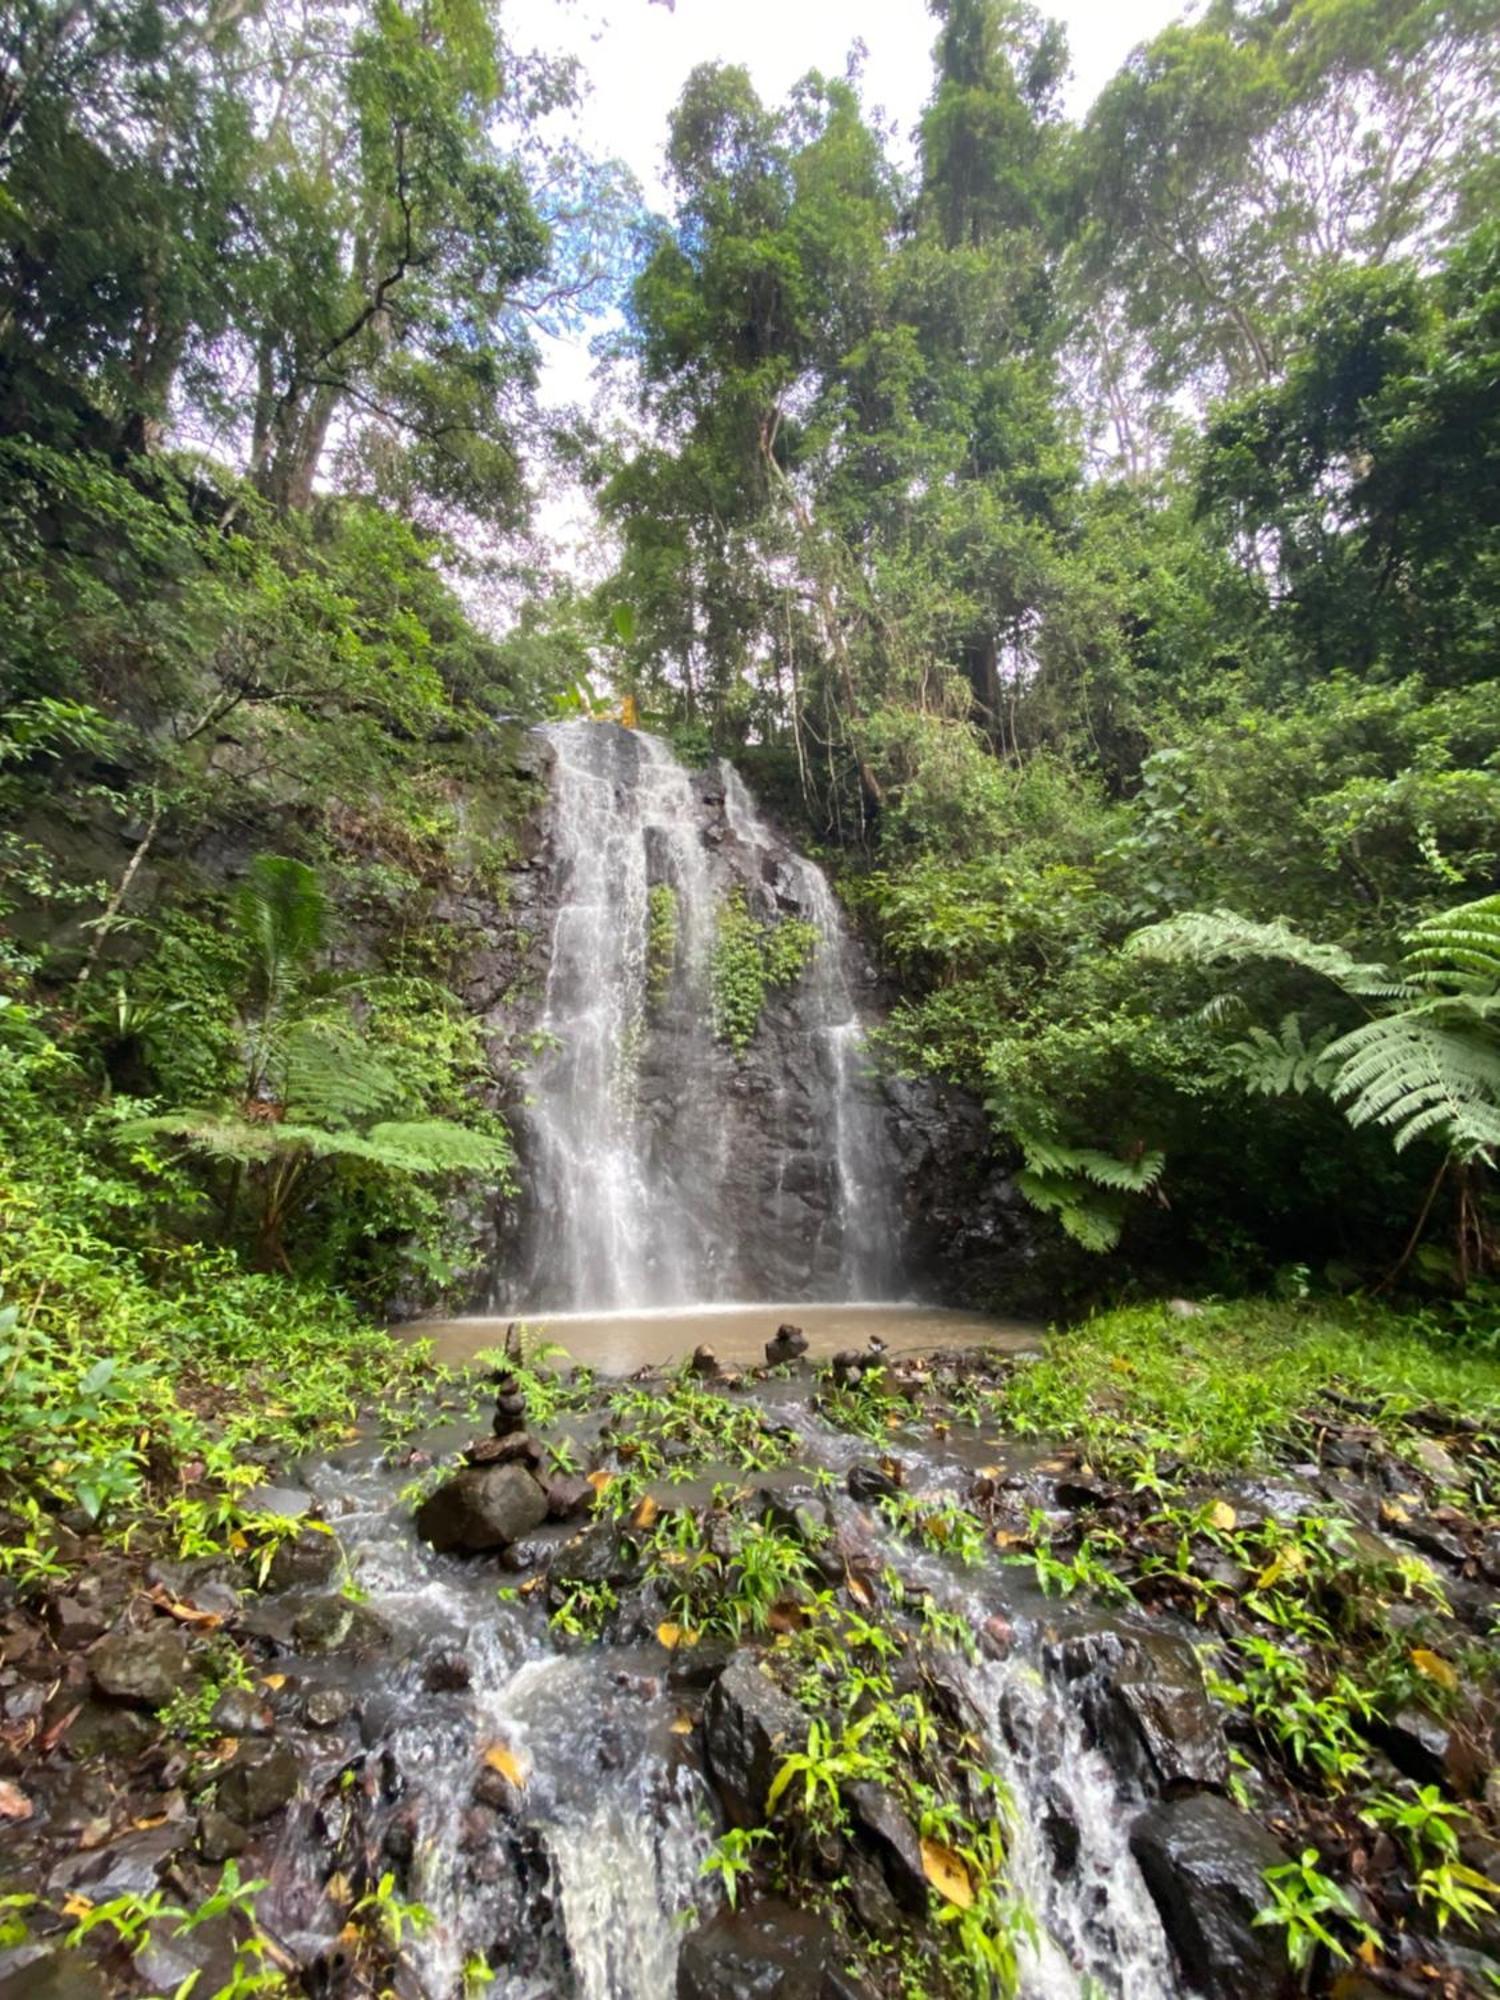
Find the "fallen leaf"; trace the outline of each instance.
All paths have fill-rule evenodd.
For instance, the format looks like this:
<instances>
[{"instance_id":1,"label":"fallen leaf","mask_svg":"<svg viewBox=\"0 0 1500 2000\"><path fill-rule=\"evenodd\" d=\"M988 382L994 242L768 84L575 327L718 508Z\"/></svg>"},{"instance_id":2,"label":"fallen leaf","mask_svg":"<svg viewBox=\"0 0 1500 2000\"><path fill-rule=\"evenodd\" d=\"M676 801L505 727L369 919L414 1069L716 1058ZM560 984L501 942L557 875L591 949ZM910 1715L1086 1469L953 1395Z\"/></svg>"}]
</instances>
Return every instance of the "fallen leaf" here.
<instances>
[{"instance_id":1,"label":"fallen leaf","mask_svg":"<svg viewBox=\"0 0 1500 2000\"><path fill-rule=\"evenodd\" d=\"M669 1651L674 1651L680 1648L689 1648L698 1644L699 1632L669 1621L658 1625L656 1635L659 1643Z\"/></svg>"},{"instance_id":2,"label":"fallen leaf","mask_svg":"<svg viewBox=\"0 0 1500 2000\"><path fill-rule=\"evenodd\" d=\"M1027 1540L1023 1535L1003 1529L994 1531L992 1538L995 1545L1003 1550L1024 1545Z\"/></svg>"},{"instance_id":3,"label":"fallen leaf","mask_svg":"<svg viewBox=\"0 0 1500 2000\"><path fill-rule=\"evenodd\" d=\"M1267 1589L1284 1578L1300 1576L1306 1566L1306 1555L1298 1545L1292 1544L1284 1548L1260 1574L1256 1581L1256 1589Z\"/></svg>"},{"instance_id":4,"label":"fallen leaf","mask_svg":"<svg viewBox=\"0 0 1500 2000\"><path fill-rule=\"evenodd\" d=\"M1380 1519L1384 1525L1398 1527L1410 1524L1411 1516L1407 1508L1395 1500L1384 1500L1380 1507Z\"/></svg>"},{"instance_id":5,"label":"fallen leaf","mask_svg":"<svg viewBox=\"0 0 1500 2000\"><path fill-rule=\"evenodd\" d=\"M497 1772L518 1790L524 1790L529 1780L529 1768L517 1754L506 1745L497 1743L489 1747L484 1753L483 1760L487 1767Z\"/></svg>"},{"instance_id":6,"label":"fallen leaf","mask_svg":"<svg viewBox=\"0 0 1500 2000\"><path fill-rule=\"evenodd\" d=\"M1413 1648L1409 1656L1413 1665L1419 1673L1450 1692L1458 1689L1460 1678L1458 1672L1450 1663L1435 1653L1425 1648Z\"/></svg>"},{"instance_id":7,"label":"fallen leaf","mask_svg":"<svg viewBox=\"0 0 1500 2000\"><path fill-rule=\"evenodd\" d=\"M807 1616L803 1607L793 1600L783 1599L773 1605L767 1617L768 1628L774 1633L780 1635L789 1634L804 1629L807 1623Z\"/></svg>"},{"instance_id":8,"label":"fallen leaf","mask_svg":"<svg viewBox=\"0 0 1500 2000\"><path fill-rule=\"evenodd\" d=\"M587 1482L594 1490L596 1494L602 1495L613 1482L613 1475L607 1471L601 1469L590 1472L587 1476Z\"/></svg>"},{"instance_id":9,"label":"fallen leaf","mask_svg":"<svg viewBox=\"0 0 1500 2000\"><path fill-rule=\"evenodd\" d=\"M649 1493L642 1497L631 1517L631 1526L640 1531L648 1530L655 1524L660 1512L659 1504Z\"/></svg>"},{"instance_id":10,"label":"fallen leaf","mask_svg":"<svg viewBox=\"0 0 1500 2000\"><path fill-rule=\"evenodd\" d=\"M1208 1510L1207 1520L1210 1526L1223 1532L1231 1532L1237 1525L1237 1515L1235 1509L1228 1503L1222 1500L1216 1500Z\"/></svg>"},{"instance_id":11,"label":"fallen leaf","mask_svg":"<svg viewBox=\"0 0 1500 2000\"><path fill-rule=\"evenodd\" d=\"M945 1846L929 1839L922 1839L920 1847L924 1876L934 1890L947 1901L962 1909L970 1909L974 1901L973 1887L967 1867L960 1856Z\"/></svg>"},{"instance_id":12,"label":"fallen leaf","mask_svg":"<svg viewBox=\"0 0 1500 2000\"><path fill-rule=\"evenodd\" d=\"M261 1677L261 1686L270 1691L275 1692L284 1688L287 1682L287 1675L280 1673L269 1673Z\"/></svg>"},{"instance_id":13,"label":"fallen leaf","mask_svg":"<svg viewBox=\"0 0 1500 2000\"><path fill-rule=\"evenodd\" d=\"M862 1578L851 1572L846 1574L846 1587L850 1596L858 1603L869 1609L874 1603L873 1593Z\"/></svg>"},{"instance_id":14,"label":"fallen leaf","mask_svg":"<svg viewBox=\"0 0 1500 2000\"><path fill-rule=\"evenodd\" d=\"M151 1601L174 1619L195 1629L212 1630L219 1628L224 1623L223 1614L201 1609L186 1602L172 1597L164 1590L159 1587L148 1593Z\"/></svg>"},{"instance_id":15,"label":"fallen leaf","mask_svg":"<svg viewBox=\"0 0 1500 2000\"><path fill-rule=\"evenodd\" d=\"M10 1781L0 1780L0 1818L12 1821L21 1821L29 1818L34 1809L32 1800Z\"/></svg>"},{"instance_id":16,"label":"fallen leaf","mask_svg":"<svg viewBox=\"0 0 1500 2000\"><path fill-rule=\"evenodd\" d=\"M75 1891L69 1894L61 1907L61 1915L77 1920L87 1916L95 1906L91 1900Z\"/></svg>"},{"instance_id":17,"label":"fallen leaf","mask_svg":"<svg viewBox=\"0 0 1500 2000\"><path fill-rule=\"evenodd\" d=\"M518 1586L519 1594L523 1596L529 1596L546 1588L548 1581L547 1575L543 1572L528 1578Z\"/></svg>"},{"instance_id":18,"label":"fallen leaf","mask_svg":"<svg viewBox=\"0 0 1500 2000\"><path fill-rule=\"evenodd\" d=\"M670 1730L674 1735L683 1736L691 1734L695 1726L691 1718L683 1712L675 1715L670 1725Z\"/></svg>"},{"instance_id":19,"label":"fallen leaf","mask_svg":"<svg viewBox=\"0 0 1500 2000\"><path fill-rule=\"evenodd\" d=\"M138 1831L145 1831L154 1829L167 1823L169 1815L164 1813L133 1818L131 1822L132 1829Z\"/></svg>"},{"instance_id":20,"label":"fallen leaf","mask_svg":"<svg viewBox=\"0 0 1500 2000\"><path fill-rule=\"evenodd\" d=\"M347 1876L340 1871L330 1876L324 1886L325 1894L332 1903L341 1908L346 1907L353 1901L353 1890Z\"/></svg>"}]
</instances>

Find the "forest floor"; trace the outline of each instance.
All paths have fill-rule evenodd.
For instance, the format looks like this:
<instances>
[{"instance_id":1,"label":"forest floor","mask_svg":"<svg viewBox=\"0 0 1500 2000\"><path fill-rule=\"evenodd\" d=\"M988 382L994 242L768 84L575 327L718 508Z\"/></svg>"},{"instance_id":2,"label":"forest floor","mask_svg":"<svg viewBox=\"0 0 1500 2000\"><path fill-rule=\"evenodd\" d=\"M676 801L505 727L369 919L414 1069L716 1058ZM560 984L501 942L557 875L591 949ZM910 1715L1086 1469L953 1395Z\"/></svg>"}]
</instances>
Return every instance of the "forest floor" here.
<instances>
[{"instance_id":1,"label":"forest floor","mask_svg":"<svg viewBox=\"0 0 1500 2000\"><path fill-rule=\"evenodd\" d=\"M307 1451L248 1446L260 1485L158 1448L128 1518L22 1515L18 1475L8 1474L13 1560L0 1613L0 1997L482 1991L493 1967L585 1992L567 1894L560 1769L598 1765L597 1787L626 1767L686 1938L677 1979L688 2000L725 2000L771 1964L813 1997L1000 1992L1046 1948L1099 1980L1141 1943L1140 1910L1099 1882L1131 1853L1173 1954L1161 1991L1425 1996L1493 1993L1500 1982L1496 1592L1500 1582L1500 1365L1377 1309L1256 1303L1115 1311L1055 1337L1040 1360L974 1352L722 1370L708 1362L620 1383L539 1355L453 1376L392 1350L382 1412L332 1424L326 1384ZM685 1796L703 1818L686 1884L666 1880L662 1826ZM514 1693L555 1669L580 1676L569 1715L539 1720ZM232 1431L250 1372L195 1386L201 1420ZM1092 1823L1078 1788L1093 1756L1118 1802L1114 1835ZM368 1403L379 1357L363 1348L349 1404ZM424 1851L449 1819L441 1871Z\"/></svg>"}]
</instances>

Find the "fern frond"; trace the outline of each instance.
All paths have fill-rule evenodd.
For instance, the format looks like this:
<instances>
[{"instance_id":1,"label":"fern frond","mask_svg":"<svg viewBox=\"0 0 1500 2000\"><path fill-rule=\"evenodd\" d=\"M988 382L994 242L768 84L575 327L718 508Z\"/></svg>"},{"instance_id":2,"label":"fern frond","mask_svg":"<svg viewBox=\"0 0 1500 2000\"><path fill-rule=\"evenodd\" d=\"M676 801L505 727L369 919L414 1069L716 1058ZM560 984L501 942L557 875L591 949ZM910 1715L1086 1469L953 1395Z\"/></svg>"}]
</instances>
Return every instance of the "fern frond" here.
<instances>
[{"instance_id":1,"label":"fern frond","mask_svg":"<svg viewBox=\"0 0 1500 2000\"><path fill-rule=\"evenodd\" d=\"M1224 1053L1245 1088L1262 1095L1304 1094L1311 1089L1331 1089L1338 1074L1338 1062L1330 1060L1327 1051L1337 1031L1330 1025L1317 1030L1310 1039L1304 1039L1299 1016L1292 1012L1283 1017L1277 1034L1255 1025L1245 1040L1230 1045Z\"/></svg>"},{"instance_id":2,"label":"fern frond","mask_svg":"<svg viewBox=\"0 0 1500 2000\"><path fill-rule=\"evenodd\" d=\"M254 1121L204 1110L184 1109L122 1121L117 1130L125 1140L155 1137L176 1138L203 1156L226 1162L252 1163L273 1158L281 1143L282 1128L271 1121Z\"/></svg>"},{"instance_id":3,"label":"fern frond","mask_svg":"<svg viewBox=\"0 0 1500 2000\"><path fill-rule=\"evenodd\" d=\"M512 1150L503 1136L480 1133L448 1120L387 1122L373 1127L366 1136L369 1144L380 1150L384 1163L415 1174L458 1172L497 1172L513 1164Z\"/></svg>"},{"instance_id":4,"label":"fern frond","mask_svg":"<svg viewBox=\"0 0 1500 2000\"><path fill-rule=\"evenodd\" d=\"M277 1037L270 1065L279 1082L281 1099L298 1123L331 1128L360 1125L400 1107L405 1091L393 1068L373 1052L351 1019L325 1017L299 1020L286 1027Z\"/></svg>"},{"instance_id":5,"label":"fern frond","mask_svg":"<svg viewBox=\"0 0 1500 2000\"><path fill-rule=\"evenodd\" d=\"M1129 1193L1145 1192L1155 1185L1165 1165L1165 1155L1158 1151L1145 1152L1135 1161L1123 1160L1097 1149L1067 1148L1025 1133L1016 1134L1029 1171L1048 1178L1080 1177L1098 1187Z\"/></svg>"},{"instance_id":6,"label":"fern frond","mask_svg":"<svg viewBox=\"0 0 1500 2000\"><path fill-rule=\"evenodd\" d=\"M1331 1044L1325 1055L1339 1066L1333 1092L1353 1126L1378 1125L1391 1131L1398 1152L1423 1136L1438 1138L1461 1160L1489 1159L1500 1146L1500 1041L1465 1024L1445 1023L1424 1009L1408 1009L1366 1024Z\"/></svg>"},{"instance_id":7,"label":"fern frond","mask_svg":"<svg viewBox=\"0 0 1500 2000\"><path fill-rule=\"evenodd\" d=\"M287 856L259 855L251 862L247 877L233 901L236 925L254 953L266 993L278 993L289 970L306 965L323 945L327 926L327 899L314 869Z\"/></svg>"},{"instance_id":8,"label":"fern frond","mask_svg":"<svg viewBox=\"0 0 1500 2000\"><path fill-rule=\"evenodd\" d=\"M1326 976L1348 993L1364 997L1398 997L1410 989L1395 973L1380 965L1359 961L1337 946L1316 943L1280 920L1262 924L1223 909L1210 912L1185 912L1136 932L1124 943L1126 953L1163 962L1204 965L1232 965L1258 961L1278 961Z\"/></svg>"},{"instance_id":9,"label":"fern frond","mask_svg":"<svg viewBox=\"0 0 1500 2000\"><path fill-rule=\"evenodd\" d=\"M1494 895L1432 915L1417 925L1407 938L1406 964L1420 984L1443 986L1475 985L1481 993L1494 994L1500 987L1500 895Z\"/></svg>"},{"instance_id":10,"label":"fern frond","mask_svg":"<svg viewBox=\"0 0 1500 2000\"><path fill-rule=\"evenodd\" d=\"M1015 1184L1026 1200L1040 1212L1055 1215L1068 1236L1091 1252L1103 1253L1116 1248L1123 1230L1123 1203L1105 1196L1094 1197L1077 1183L1025 1169L1016 1175Z\"/></svg>"}]
</instances>

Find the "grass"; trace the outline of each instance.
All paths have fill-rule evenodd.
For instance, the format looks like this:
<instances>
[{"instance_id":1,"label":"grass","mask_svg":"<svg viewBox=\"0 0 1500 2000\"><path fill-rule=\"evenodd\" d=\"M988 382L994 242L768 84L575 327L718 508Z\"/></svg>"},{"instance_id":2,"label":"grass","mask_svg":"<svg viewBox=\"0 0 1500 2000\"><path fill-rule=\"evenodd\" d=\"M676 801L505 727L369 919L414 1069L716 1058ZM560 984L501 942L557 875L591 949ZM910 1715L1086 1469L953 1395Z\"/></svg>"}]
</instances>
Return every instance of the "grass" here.
<instances>
[{"instance_id":1,"label":"grass","mask_svg":"<svg viewBox=\"0 0 1500 2000\"><path fill-rule=\"evenodd\" d=\"M1196 1316L1179 1318L1160 1304L1110 1311L1051 1337L1045 1357L1023 1369L991 1399L991 1410L1005 1428L1019 1435L1077 1439L1103 1470L1123 1454L1154 1448L1190 1458L1202 1473L1242 1468L1276 1455L1295 1436L1301 1412L1331 1389L1379 1406L1382 1417L1397 1425L1403 1412L1431 1403L1500 1422L1500 1360L1443 1346L1407 1318L1367 1302L1323 1303L1252 1301L1206 1307Z\"/></svg>"}]
</instances>

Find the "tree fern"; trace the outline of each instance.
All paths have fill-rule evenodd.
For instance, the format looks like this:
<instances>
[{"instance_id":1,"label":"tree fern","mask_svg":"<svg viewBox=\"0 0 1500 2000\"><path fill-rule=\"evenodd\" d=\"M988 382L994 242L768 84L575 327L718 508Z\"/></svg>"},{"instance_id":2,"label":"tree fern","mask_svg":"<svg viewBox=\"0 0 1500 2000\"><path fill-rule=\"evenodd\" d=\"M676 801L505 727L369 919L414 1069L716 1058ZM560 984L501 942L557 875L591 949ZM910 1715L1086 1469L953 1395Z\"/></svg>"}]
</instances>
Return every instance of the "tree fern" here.
<instances>
[{"instance_id":1,"label":"tree fern","mask_svg":"<svg viewBox=\"0 0 1500 2000\"><path fill-rule=\"evenodd\" d=\"M1245 1040L1231 1044L1226 1053L1236 1075L1248 1089L1263 1095L1303 1094L1310 1090L1330 1090L1338 1071L1338 1062L1328 1054L1337 1030L1329 1024L1315 1031L1310 1038L1304 1038L1299 1015L1291 1012L1282 1018L1278 1033L1252 1025Z\"/></svg>"},{"instance_id":2,"label":"tree fern","mask_svg":"<svg viewBox=\"0 0 1500 2000\"><path fill-rule=\"evenodd\" d=\"M1492 1026L1466 1019L1450 1000L1439 1011L1413 1006L1361 1026L1333 1043L1326 1054L1337 1069L1331 1091L1353 1126L1377 1125L1389 1130L1398 1152L1422 1137L1437 1139L1458 1163L1491 1163L1500 1145L1500 1040Z\"/></svg>"},{"instance_id":3,"label":"tree fern","mask_svg":"<svg viewBox=\"0 0 1500 2000\"><path fill-rule=\"evenodd\" d=\"M1262 924L1222 909L1210 912L1186 912L1140 930L1125 942L1126 953L1166 962L1204 965L1232 965L1258 961L1279 961L1328 977L1350 994L1380 998L1395 997L1411 990L1401 978L1382 965L1358 961L1340 947L1315 942L1280 920Z\"/></svg>"},{"instance_id":4,"label":"tree fern","mask_svg":"<svg viewBox=\"0 0 1500 2000\"><path fill-rule=\"evenodd\" d=\"M1407 938L1406 962L1415 980L1422 985L1474 990L1481 996L1493 996L1500 991L1500 895L1494 895L1432 916L1420 922Z\"/></svg>"},{"instance_id":5,"label":"tree fern","mask_svg":"<svg viewBox=\"0 0 1500 2000\"><path fill-rule=\"evenodd\" d=\"M1114 1248L1120 1239L1127 1210L1126 1196L1147 1192L1158 1182L1166 1161L1160 1151L1143 1152L1136 1160L1124 1160L1100 1150L1068 1147L1027 1133L1016 1134L1026 1165L1016 1177L1017 1190L1039 1211L1055 1215L1066 1233L1084 1248L1100 1253Z\"/></svg>"}]
</instances>

